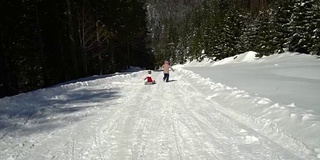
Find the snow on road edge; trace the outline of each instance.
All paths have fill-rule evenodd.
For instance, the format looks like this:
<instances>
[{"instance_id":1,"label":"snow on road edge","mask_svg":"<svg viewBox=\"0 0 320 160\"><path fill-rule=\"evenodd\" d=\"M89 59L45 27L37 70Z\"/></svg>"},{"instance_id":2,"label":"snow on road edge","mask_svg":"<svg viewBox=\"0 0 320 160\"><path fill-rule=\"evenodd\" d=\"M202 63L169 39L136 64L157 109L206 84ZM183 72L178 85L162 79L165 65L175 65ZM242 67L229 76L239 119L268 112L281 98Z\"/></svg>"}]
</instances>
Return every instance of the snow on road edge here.
<instances>
[{"instance_id":1,"label":"snow on road edge","mask_svg":"<svg viewBox=\"0 0 320 160\"><path fill-rule=\"evenodd\" d=\"M182 66L176 66L176 71L181 74L188 76L192 83L197 84L196 88L201 88L201 92L205 94L208 100L212 100L225 107L218 109L222 112L231 117L263 134L276 142L281 146L293 152L301 152L298 154L311 154L320 159L320 140L318 134L320 131L320 118L312 114L312 111L307 111L297 108L292 105L283 106L273 102L267 98L259 97L253 97L244 91L240 90L236 88L232 88L220 83L215 83L209 78L204 78L193 72L182 68ZM303 149L303 152L298 150Z\"/></svg>"}]
</instances>

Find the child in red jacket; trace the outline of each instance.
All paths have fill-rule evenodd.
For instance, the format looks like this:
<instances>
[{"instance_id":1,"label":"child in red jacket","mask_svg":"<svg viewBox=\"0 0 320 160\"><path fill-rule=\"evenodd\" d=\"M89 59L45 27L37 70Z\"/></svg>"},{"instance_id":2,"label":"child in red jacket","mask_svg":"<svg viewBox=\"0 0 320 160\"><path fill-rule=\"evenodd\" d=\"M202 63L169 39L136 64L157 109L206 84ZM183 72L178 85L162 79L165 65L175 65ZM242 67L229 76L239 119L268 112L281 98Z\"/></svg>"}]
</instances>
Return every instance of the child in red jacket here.
<instances>
[{"instance_id":1,"label":"child in red jacket","mask_svg":"<svg viewBox=\"0 0 320 160\"><path fill-rule=\"evenodd\" d=\"M155 80L153 80L151 76L151 72L149 69L148 74L144 79L146 85L147 84L156 84Z\"/></svg>"}]
</instances>

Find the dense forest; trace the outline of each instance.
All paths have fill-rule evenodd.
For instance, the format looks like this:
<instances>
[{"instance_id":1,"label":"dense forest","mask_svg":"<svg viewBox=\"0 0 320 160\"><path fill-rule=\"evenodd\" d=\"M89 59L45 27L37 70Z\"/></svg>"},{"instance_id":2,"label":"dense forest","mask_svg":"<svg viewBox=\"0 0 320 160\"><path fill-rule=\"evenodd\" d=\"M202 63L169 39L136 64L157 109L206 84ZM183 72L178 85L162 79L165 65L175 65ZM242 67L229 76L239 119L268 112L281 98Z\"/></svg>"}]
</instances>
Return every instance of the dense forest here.
<instances>
[{"instance_id":1,"label":"dense forest","mask_svg":"<svg viewBox=\"0 0 320 160\"><path fill-rule=\"evenodd\" d=\"M175 63L183 63L187 60L201 60L206 57L217 60L221 59L248 51L255 51L259 53L259 56L285 52L286 51L297 52L320 55L320 0L218 0L149 0L148 15L149 28L152 39L152 48L157 60L171 59Z\"/></svg>"},{"instance_id":2,"label":"dense forest","mask_svg":"<svg viewBox=\"0 0 320 160\"><path fill-rule=\"evenodd\" d=\"M58 1L50 0L39 0L33 1L23 0L21 1L0 1L0 97L9 96L41 88L87 76L108 74L127 69L131 66L138 66L143 68L152 69L158 66L165 60L170 60L173 64L182 63L188 60L201 60L206 57L217 60L251 50L258 52L260 56L289 51L320 55L320 0L178 0L81 0L77 1L67 0Z\"/></svg>"},{"instance_id":3,"label":"dense forest","mask_svg":"<svg viewBox=\"0 0 320 160\"><path fill-rule=\"evenodd\" d=\"M80 1L66 0L59 1L51 0L39 0L33 1L24 0L20 1L0 1L1 10L0 21L0 97L13 95L19 93L50 86L58 83L92 75L99 75L112 73L126 69L131 66L137 66L149 68L154 68L154 57L146 46L147 38L146 5L144 1L135 0L131 1L111 0L78 0Z\"/></svg>"}]
</instances>

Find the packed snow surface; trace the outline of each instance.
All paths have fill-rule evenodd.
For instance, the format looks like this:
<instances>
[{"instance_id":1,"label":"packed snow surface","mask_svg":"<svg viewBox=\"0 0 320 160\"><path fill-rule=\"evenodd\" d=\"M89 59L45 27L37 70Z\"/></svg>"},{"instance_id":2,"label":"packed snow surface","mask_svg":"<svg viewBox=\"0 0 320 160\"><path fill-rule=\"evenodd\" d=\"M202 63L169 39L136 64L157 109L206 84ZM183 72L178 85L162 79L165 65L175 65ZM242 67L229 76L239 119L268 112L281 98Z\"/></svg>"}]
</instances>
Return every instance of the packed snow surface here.
<instances>
[{"instance_id":1,"label":"packed snow surface","mask_svg":"<svg viewBox=\"0 0 320 160\"><path fill-rule=\"evenodd\" d=\"M233 159L237 160L276 159L320 159L320 141L318 136L320 132L319 103L311 94L319 95L319 60L312 56L289 54L278 55L257 59L254 52L248 52L232 58L213 63L210 59L205 63L191 62L185 65L174 66L175 72L170 72L170 82L162 82L163 73L159 71L153 71L152 76L158 83L154 85L143 85L143 79L147 72L146 70L103 76L95 76L73 82L10 97L0 99L0 160L35 160L52 159L59 160L74 159L78 160L111 159L144 159L148 160L165 159ZM294 88L284 87L287 83L298 89L302 99L294 97L296 93L291 93ZM287 94L283 95L279 91L272 97L271 90L277 86ZM306 90L300 81L312 86ZM252 82L266 80L261 85ZM308 99L309 103L302 101L303 97ZM251 87L243 82L253 83ZM287 81L279 84L278 80Z\"/></svg>"}]
</instances>

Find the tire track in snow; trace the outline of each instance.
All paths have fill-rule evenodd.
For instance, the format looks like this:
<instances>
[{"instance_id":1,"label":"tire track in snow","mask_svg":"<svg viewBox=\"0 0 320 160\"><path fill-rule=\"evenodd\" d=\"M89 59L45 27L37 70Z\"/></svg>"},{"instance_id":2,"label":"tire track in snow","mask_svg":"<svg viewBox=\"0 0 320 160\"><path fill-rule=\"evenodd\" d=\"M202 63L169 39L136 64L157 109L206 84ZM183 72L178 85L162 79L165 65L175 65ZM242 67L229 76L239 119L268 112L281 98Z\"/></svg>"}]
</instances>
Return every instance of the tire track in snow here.
<instances>
[{"instance_id":1,"label":"tire track in snow","mask_svg":"<svg viewBox=\"0 0 320 160\"><path fill-rule=\"evenodd\" d=\"M262 123L258 120L251 116L234 110L231 108L225 107L220 105L216 102L210 99L206 98L206 100L216 105L215 109L228 118L238 123L238 125L247 128L263 137L262 139L267 139L275 145L280 147L294 155L303 159L316 159L311 149L308 149L304 144L283 132L279 130L276 126L271 128L267 126L267 124ZM178 72L187 78L184 78L190 80L192 84L196 84L190 88L204 95L202 97L208 97L208 95L203 94L205 93L209 94L211 86L207 86L208 81L203 84L200 83L204 80L196 74L194 74L189 71L185 72L182 68L182 72ZM200 92L199 90L204 91L204 93ZM277 132L273 133L272 134L272 130Z\"/></svg>"},{"instance_id":2,"label":"tire track in snow","mask_svg":"<svg viewBox=\"0 0 320 160\"><path fill-rule=\"evenodd\" d=\"M127 101L121 105L127 106L123 119L116 130L109 131L111 135L114 135L113 140L115 146L111 152L110 159L301 159L263 136L259 133L221 113L213 107L218 104L205 100L204 96L182 77L176 81L168 83L160 82L153 86L144 86L132 85L129 90L136 90L136 93L128 95L133 102ZM161 74L157 74L157 80L161 79ZM155 113L153 109L157 109ZM152 127L156 124L157 127Z\"/></svg>"},{"instance_id":3,"label":"tire track in snow","mask_svg":"<svg viewBox=\"0 0 320 160\"><path fill-rule=\"evenodd\" d=\"M191 84L180 77L177 81L168 83L160 82L154 86L136 86L130 89L136 90L140 94L131 95L133 99L140 99L140 101L124 105L136 107L135 111L127 107L132 116L123 121L131 121L140 122L138 115L143 115L151 122L146 125L144 120L142 124L138 124L123 122L118 125L123 125L131 128L130 131L121 129L117 131L128 135L125 137L116 136L114 139L118 144L125 143L126 155L120 155L116 153L112 153L114 158L125 159L135 158L140 159L203 159L207 158L212 159L247 159L255 159L263 157L263 159L274 159L282 156L286 158L295 159L300 159L274 143L268 139L266 139L258 133L245 126L240 126L238 122L233 120L214 109L215 104L205 100L206 97L193 88ZM135 145L145 149L142 154L136 153L138 151L133 149ZM185 130L185 128L197 128L198 134L194 135L195 131L191 130ZM158 112L155 113L148 108L158 107ZM150 139L142 139L138 140L137 137L146 137ZM139 136L135 134L138 130L142 131ZM127 123L133 125L137 125L136 127L125 125ZM151 126L158 123L157 129ZM245 131L242 136L239 134L241 130ZM120 147L115 147L114 150L121 150ZM161 80L161 73L156 78ZM146 130L146 126L151 130ZM189 100L187 102L186 96ZM152 131L154 128L156 132ZM282 151L275 151L278 149Z\"/></svg>"}]
</instances>

